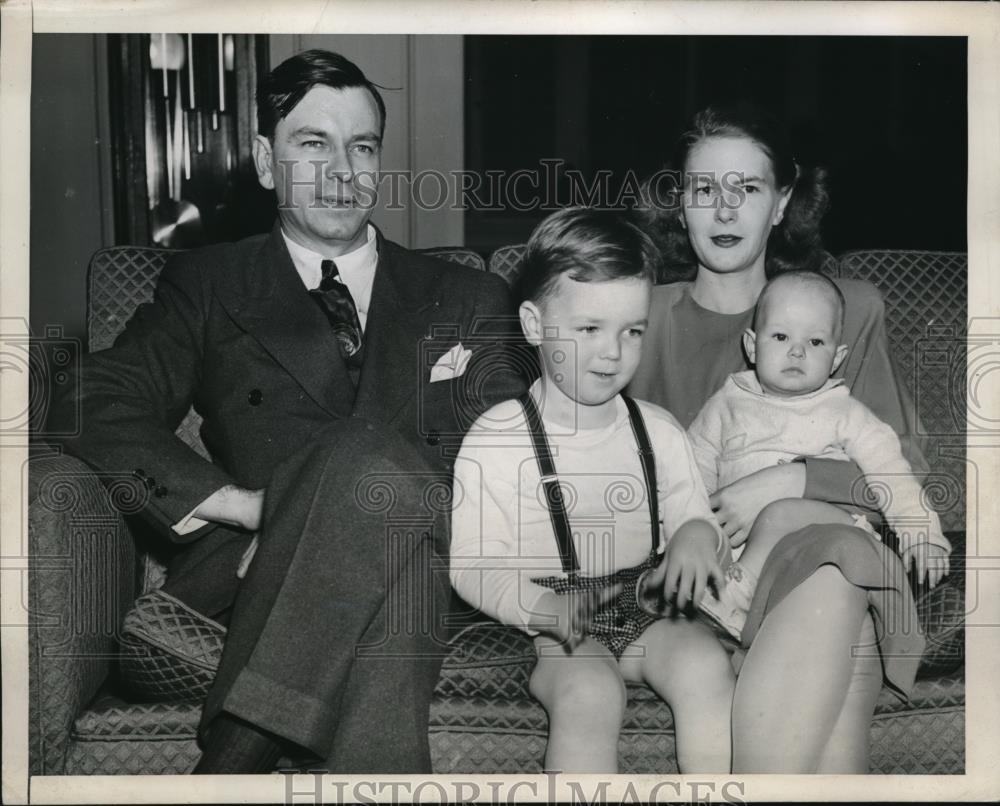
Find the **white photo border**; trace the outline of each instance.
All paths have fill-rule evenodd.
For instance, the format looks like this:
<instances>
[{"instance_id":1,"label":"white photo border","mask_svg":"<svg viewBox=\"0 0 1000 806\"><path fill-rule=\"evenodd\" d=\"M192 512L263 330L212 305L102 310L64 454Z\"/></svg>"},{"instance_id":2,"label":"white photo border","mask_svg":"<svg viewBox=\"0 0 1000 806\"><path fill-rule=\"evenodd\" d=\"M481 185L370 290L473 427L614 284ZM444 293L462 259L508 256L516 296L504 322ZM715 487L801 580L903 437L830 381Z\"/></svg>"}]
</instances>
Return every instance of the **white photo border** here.
<instances>
[{"instance_id":1,"label":"white photo border","mask_svg":"<svg viewBox=\"0 0 1000 806\"><path fill-rule=\"evenodd\" d=\"M0 58L0 320L25 320L28 311L31 34L35 32L241 32L252 33L667 34L962 36L968 39L968 233L970 334L1000 315L1000 4L963 2L648 2L417 0L412 2L299 0L294 4L248 0L201 5L188 0L119 2L56 0L8 0L2 4ZM315 783L312 776L218 776L28 777L27 738L27 675L27 630L20 593L27 519L23 479L28 445L0 440L0 574L5 583L0 594L3 700L3 802L11 803L337 802L337 792L382 803L413 789L415 781L439 781L452 796L460 779L505 802L508 795L530 803L570 799L567 781L577 781L587 793L602 779L598 776L552 777L543 776L357 776L323 780L322 801L304 799ZM966 774L954 776L610 776L607 799L646 799L657 784L661 798L698 800L699 791L691 783L716 782L712 799L796 801L982 800L1000 798L1000 693L995 670L1000 667L1000 540L994 528L999 523L1000 497L987 494L997 486L1000 450L976 451L979 501L969 492L969 546L978 546L978 556L969 556L967 575L974 576L979 608L967 620ZM4 372L0 378L0 413L27 410L28 377ZM980 380L979 390L992 405L1000 401L1000 372ZM998 437L975 437L977 448L1000 448ZM437 789L430 787L424 800L431 803ZM662 789L668 779L682 788ZM928 184L935 166L928 165Z\"/></svg>"}]
</instances>

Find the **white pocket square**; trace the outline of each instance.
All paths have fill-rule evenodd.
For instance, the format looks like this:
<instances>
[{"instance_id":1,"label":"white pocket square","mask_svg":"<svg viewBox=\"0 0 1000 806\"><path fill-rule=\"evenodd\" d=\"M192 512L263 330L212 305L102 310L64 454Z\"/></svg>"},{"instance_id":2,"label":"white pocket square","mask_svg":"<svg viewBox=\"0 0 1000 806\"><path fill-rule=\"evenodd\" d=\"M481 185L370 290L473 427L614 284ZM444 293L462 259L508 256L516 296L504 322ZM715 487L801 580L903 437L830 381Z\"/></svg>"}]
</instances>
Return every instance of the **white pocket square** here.
<instances>
[{"instance_id":1,"label":"white pocket square","mask_svg":"<svg viewBox=\"0 0 1000 806\"><path fill-rule=\"evenodd\" d=\"M472 351L464 348L459 342L438 359L431 371L430 382L450 380L461 376L466 370Z\"/></svg>"}]
</instances>

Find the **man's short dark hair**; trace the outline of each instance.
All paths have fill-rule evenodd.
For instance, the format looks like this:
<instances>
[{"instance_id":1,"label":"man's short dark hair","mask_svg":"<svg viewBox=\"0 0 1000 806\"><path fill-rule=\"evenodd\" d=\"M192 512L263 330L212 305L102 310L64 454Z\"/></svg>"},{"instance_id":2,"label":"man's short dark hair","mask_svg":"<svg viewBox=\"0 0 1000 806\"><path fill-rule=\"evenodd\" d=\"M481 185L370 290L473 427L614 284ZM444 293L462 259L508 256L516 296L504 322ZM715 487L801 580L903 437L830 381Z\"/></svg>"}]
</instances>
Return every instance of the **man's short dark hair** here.
<instances>
[{"instance_id":1,"label":"man's short dark hair","mask_svg":"<svg viewBox=\"0 0 1000 806\"><path fill-rule=\"evenodd\" d=\"M812 285L833 300L835 312L835 330L834 337L839 340L843 330L846 307L846 302L842 291L830 277L822 273L810 270L790 270L776 275L767 282L758 297L754 312L752 326L756 331L760 313L763 309L767 297L776 285L784 284L795 281L800 283Z\"/></svg>"},{"instance_id":2,"label":"man's short dark hair","mask_svg":"<svg viewBox=\"0 0 1000 806\"><path fill-rule=\"evenodd\" d=\"M288 115L310 90L318 84L335 89L363 88L369 91L375 100L379 112L380 126L380 139L384 134L386 115L385 105L376 85L372 83L354 63L337 53L320 49L312 49L297 54L284 61L267 74L258 85L256 96L257 108L258 132L273 141L277 123Z\"/></svg>"},{"instance_id":3,"label":"man's short dark hair","mask_svg":"<svg viewBox=\"0 0 1000 806\"><path fill-rule=\"evenodd\" d=\"M640 278L655 282L658 257L656 248L650 238L627 217L620 212L581 207L574 207L555 212L540 223L529 239L518 276L517 289L518 300L540 303L551 291L559 276L566 273L574 281L587 282L627 278Z\"/></svg>"}]
</instances>

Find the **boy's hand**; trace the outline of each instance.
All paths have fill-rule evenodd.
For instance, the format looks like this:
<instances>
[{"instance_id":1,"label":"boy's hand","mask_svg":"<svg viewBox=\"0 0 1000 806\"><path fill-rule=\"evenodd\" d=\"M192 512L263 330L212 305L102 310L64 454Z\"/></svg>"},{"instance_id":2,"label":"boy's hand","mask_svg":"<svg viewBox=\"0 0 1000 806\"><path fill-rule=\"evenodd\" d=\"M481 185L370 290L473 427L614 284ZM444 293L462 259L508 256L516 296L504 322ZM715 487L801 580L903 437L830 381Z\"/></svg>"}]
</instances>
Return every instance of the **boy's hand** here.
<instances>
[{"instance_id":1,"label":"boy's hand","mask_svg":"<svg viewBox=\"0 0 1000 806\"><path fill-rule=\"evenodd\" d=\"M714 528L703 520L688 521L680 527L668 544L663 561L644 581L643 588L655 590L660 585L665 602L675 598L675 606L682 611L689 602L699 603L703 597L709 580L713 581L717 591L725 587L725 577L716 554L717 535Z\"/></svg>"},{"instance_id":2,"label":"boy's hand","mask_svg":"<svg viewBox=\"0 0 1000 806\"><path fill-rule=\"evenodd\" d=\"M583 640L596 612L623 592L623 586L619 583L614 586L584 591L575 591L561 595L551 592L546 593L539 601L535 616L529 626L555 639L564 645L569 652L576 648Z\"/></svg>"},{"instance_id":3,"label":"boy's hand","mask_svg":"<svg viewBox=\"0 0 1000 806\"><path fill-rule=\"evenodd\" d=\"M929 588L935 587L950 570L950 564L948 552L944 548L930 543L922 542L913 545L902 551L901 556L905 570L909 571L915 564L917 583L921 584L926 576Z\"/></svg>"}]
</instances>

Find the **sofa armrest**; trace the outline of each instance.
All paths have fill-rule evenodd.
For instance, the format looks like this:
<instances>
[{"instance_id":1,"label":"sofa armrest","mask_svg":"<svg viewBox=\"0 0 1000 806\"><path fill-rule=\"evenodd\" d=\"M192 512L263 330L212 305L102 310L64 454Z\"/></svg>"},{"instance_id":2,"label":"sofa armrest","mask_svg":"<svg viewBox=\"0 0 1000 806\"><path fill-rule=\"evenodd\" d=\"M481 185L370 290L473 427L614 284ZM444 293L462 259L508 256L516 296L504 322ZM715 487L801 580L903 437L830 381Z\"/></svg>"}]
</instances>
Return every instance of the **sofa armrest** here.
<instances>
[{"instance_id":1,"label":"sofa armrest","mask_svg":"<svg viewBox=\"0 0 1000 806\"><path fill-rule=\"evenodd\" d=\"M32 774L58 774L63 772L72 723L106 679L117 650L117 635L126 611L136 596L136 556L134 542L121 513L129 511L138 492L129 479L110 480L108 487L82 462L70 456L52 454L33 458L29 463L28 517L30 770Z\"/></svg>"},{"instance_id":2,"label":"sofa armrest","mask_svg":"<svg viewBox=\"0 0 1000 806\"><path fill-rule=\"evenodd\" d=\"M952 673L963 667L965 652L965 597L966 535L964 531L950 531L945 533L952 544L953 549L949 574L933 589L924 584L913 584L914 576L910 577L921 628L925 635L926 643L917 676L921 678L939 676Z\"/></svg>"}]
</instances>

